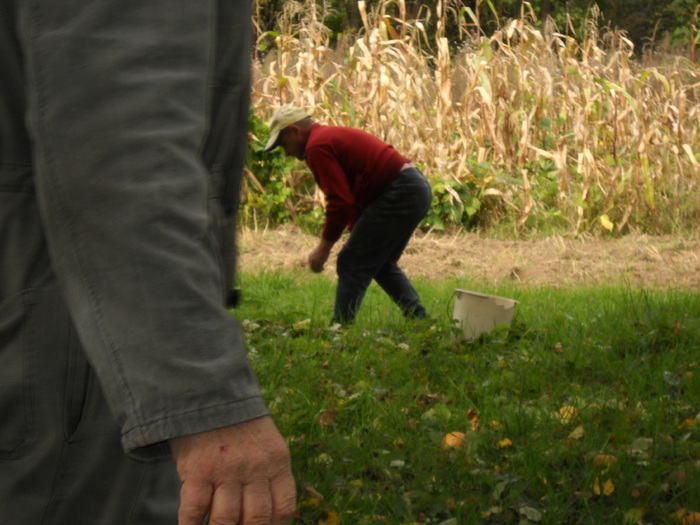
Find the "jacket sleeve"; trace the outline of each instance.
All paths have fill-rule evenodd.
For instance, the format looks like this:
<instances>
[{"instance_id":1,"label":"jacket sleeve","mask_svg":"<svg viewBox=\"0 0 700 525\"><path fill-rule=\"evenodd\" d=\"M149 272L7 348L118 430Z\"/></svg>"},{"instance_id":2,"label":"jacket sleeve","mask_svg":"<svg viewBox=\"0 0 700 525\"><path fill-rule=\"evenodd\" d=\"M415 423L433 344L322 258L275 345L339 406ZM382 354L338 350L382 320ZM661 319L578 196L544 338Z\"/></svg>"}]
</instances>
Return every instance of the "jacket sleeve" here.
<instances>
[{"instance_id":1,"label":"jacket sleeve","mask_svg":"<svg viewBox=\"0 0 700 525\"><path fill-rule=\"evenodd\" d=\"M207 95L207 78L217 79L224 57L211 55L212 34L210 4L188 0L164 1L160 9L142 8L139 3L88 2L65 0L61 9L42 13L43 3L36 3L31 18L38 21L35 39L28 43L28 72L38 90L29 95L32 109L29 120L36 147L38 195L53 266L84 348L121 429L124 449L136 457L151 458L169 454L168 439L254 419L267 413L255 377L246 358L241 328L224 307L223 297L233 279L232 250L226 248L235 214L239 172L243 156L242 126L247 102L247 74L241 74L222 86L226 96ZM215 142L224 120L204 119L212 109L235 108L232 153L222 149L227 137ZM243 40L249 36L247 3L231 2L239 12L226 28L226 34ZM241 72L249 66L245 55L236 57ZM206 163L199 156L204 135Z\"/></svg>"}]
</instances>

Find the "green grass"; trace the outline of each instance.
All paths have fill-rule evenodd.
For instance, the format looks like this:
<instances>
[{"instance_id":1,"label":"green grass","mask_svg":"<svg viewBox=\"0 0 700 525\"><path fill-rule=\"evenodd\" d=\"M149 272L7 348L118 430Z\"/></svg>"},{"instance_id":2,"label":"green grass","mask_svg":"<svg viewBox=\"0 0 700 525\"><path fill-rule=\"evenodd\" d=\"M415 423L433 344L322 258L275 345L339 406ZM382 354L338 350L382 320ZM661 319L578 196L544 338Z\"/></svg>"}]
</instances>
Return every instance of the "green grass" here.
<instances>
[{"instance_id":1,"label":"green grass","mask_svg":"<svg viewBox=\"0 0 700 525\"><path fill-rule=\"evenodd\" d=\"M375 284L370 289L356 324L342 332L329 327L335 282L328 277L299 273L268 273L242 275L244 300L234 313L245 328L252 361L277 424L289 441L299 492L298 523L389 524L546 523L550 524L675 523L670 516L683 509L700 512L700 373L696 367L700 343L700 295L686 291L646 291L622 285L605 288L550 288L490 287L462 281L415 282L435 320L433 324L406 322ZM511 329L499 329L475 341L466 341L450 322L455 286L519 299ZM465 433L464 447L442 449L443 435L454 431ZM601 455L614 457L613 464L597 466ZM561 407L574 407L573 417L560 417Z\"/></svg>"}]
</instances>

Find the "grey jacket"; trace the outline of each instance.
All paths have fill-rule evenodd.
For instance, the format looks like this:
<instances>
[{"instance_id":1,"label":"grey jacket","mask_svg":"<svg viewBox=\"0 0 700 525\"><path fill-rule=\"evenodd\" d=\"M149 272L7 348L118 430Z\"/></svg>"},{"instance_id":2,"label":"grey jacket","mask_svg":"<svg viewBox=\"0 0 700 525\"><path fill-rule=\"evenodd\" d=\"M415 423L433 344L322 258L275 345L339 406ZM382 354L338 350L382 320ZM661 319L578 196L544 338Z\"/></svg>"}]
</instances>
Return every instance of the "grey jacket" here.
<instances>
[{"instance_id":1,"label":"grey jacket","mask_svg":"<svg viewBox=\"0 0 700 525\"><path fill-rule=\"evenodd\" d=\"M2 30L3 83L0 110L0 306L20 296L34 298L55 275L83 347L121 429L123 449L136 458L155 458L169 455L168 439L241 422L267 414L254 374L247 362L241 328L224 306L235 277L234 223L245 148L249 99L250 16L245 2L220 2L221 12L212 17L191 1L192 14L178 12L178 21L171 23L167 2L161 2L164 31L157 33L120 13L101 12L109 3L64 1L56 9L51 2L18 2L22 51L13 33ZM219 44L211 57L208 25L218 23ZM15 15L12 1L2 8L3 25Z\"/></svg>"}]
</instances>

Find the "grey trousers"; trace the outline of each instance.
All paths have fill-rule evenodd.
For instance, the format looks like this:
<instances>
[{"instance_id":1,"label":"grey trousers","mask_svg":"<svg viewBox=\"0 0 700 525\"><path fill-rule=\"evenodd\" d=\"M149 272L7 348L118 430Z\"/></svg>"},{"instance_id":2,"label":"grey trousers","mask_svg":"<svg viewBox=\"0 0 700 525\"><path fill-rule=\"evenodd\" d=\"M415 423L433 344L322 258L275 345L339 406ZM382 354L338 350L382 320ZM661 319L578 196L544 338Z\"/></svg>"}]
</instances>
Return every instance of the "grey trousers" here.
<instances>
[{"instance_id":1,"label":"grey trousers","mask_svg":"<svg viewBox=\"0 0 700 525\"><path fill-rule=\"evenodd\" d=\"M83 353L65 306L49 272L44 266L42 284L4 299L0 305L0 415L0 523L16 525L131 524L177 524L179 484L173 463L169 459L149 464L126 457L121 446L119 429L110 412L95 376ZM0 205L0 221L5 227L22 221L27 228L37 228L37 216L28 193L22 213L7 218L6 206ZM23 245L31 253L41 254L40 237L27 237ZM30 268L33 261L17 258L15 263L26 262Z\"/></svg>"},{"instance_id":2,"label":"grey trousers","mask_svg":"<svg viewBox=\"0 0 700 525\"><path fill-rule=\"evenodd\" d=\"M125 186L134 165L143 171L163 171L162 164L172 161L174 174L188 162L196 172L196 159L182 158L181 152L197 147L178 143L182 129L192 123L178 117L195 111L185 105L168 107L162 100L188 100L187 91L170 96L164 89L186 89L188 76L208 75L215 88L218 80L209 63L199 66L200 51L227 34L243 40L250 38L248 3L189 0L3 0L0 6L0 525L155 525L176 523L180 484L172 460L160 454L148 463L125 455L122 431L113 414L122 403L113 384L105 390L104 380L108 364L97 353L86 352L79 324L62 284L58 265L71 266L70 252L61 250L60 237L49 235L55 216L46 216L46 202L71 184L73 194L80 193L80 181L102 176L100 189L88 207L69 211L83 229L94 225L93 240L118 222L99 213L108 208L110 177L114 177L115 192L136 192L138 185ZM202 157L213 179L230 165L240 163L244 152L234 149L221 158L219 144L243 133L248 96L226 98L226 89L209 96L209 140L202 142ZM234 214L238 191L237 179L213 184L226 214ZM230 100L238 101L242 120L216 121ZM105 266L103 280L113 274L116 287L129 285L118 260L113 271ZM175 218L185 224L203 223L198 209ZM214 61L242 49L218 43ZM229 239L232 221L220 221L218 234ZM222 257L229 262L233 255L232 243L221 243ZM143 330L136 319L124 319L124 329ZM226 286L232 283L232 265L222 265ZM171 241L171 246L157 246L163 254L180 248ZM75 224L69 223L60 230L70 235ZM136 439L132 447L147 447L149 443ZM163 238L167 238L171 224L163 224ZM154 276L169 270L156 266ZM94 222L79 215L94 213ZM245 74L247 60L240 60ZM124 357L126 364L139 361ZM189 433L184 422L179 430Z\"/></svg>"}]
</instances>

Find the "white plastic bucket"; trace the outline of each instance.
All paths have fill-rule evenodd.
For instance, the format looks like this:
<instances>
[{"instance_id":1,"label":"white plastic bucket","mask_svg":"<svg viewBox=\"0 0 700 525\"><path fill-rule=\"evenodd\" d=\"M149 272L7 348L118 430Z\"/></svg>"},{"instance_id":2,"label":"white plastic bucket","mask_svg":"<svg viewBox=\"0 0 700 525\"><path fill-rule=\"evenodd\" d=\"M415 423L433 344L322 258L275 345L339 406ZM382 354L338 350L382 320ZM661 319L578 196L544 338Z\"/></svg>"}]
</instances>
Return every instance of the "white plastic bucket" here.
<instances>
[{"instance_id":1,"label":"white plastic bucket","mask_svg":"<svg viewBox=\"0 0 700 525\"><path fill-rule=\"evenodd\" d=\"M454 307L453 318L456 322L456 326L462 329L465 338L470 339L475 338L484 333L490 332L495 327L499 325L509 325L513 317L517 300L460 289L455 289L456 298Z\"/></svg>"}]
</instances>

